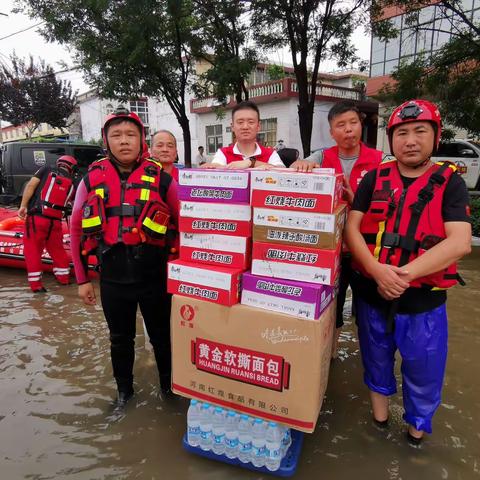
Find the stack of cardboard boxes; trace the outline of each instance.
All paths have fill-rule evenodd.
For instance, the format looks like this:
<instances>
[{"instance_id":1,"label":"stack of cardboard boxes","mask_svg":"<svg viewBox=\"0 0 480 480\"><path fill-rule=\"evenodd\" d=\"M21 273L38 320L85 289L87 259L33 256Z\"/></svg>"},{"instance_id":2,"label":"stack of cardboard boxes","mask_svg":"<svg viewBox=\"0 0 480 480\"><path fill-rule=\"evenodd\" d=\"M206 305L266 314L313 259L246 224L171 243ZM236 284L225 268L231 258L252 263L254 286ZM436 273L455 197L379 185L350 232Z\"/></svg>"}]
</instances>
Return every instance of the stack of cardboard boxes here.
<instances>
[{"instance_id":1,"label":"stack of cardboard boxes","mask_svg":"<svg viewBox=\"0 0 480 480\"><path fill-rule=\"evenodd\" d=\"M238 303L239 297L241 274L248 266L250 262L251 236L252 229L251 208L249 204L250 186L250 179L248 171L210 170L181 170L179 177L180 215L179 219L180 253L179 260L170 262L168 268L168 292L200 299L229 306Z\"/></svg>"},{"instance_id":2,"label":"stack of cardboard boxes","mask_svg":"<svg viewBox=\"0 0 480 480\"><path fill-rule=\"evenodd\" d=\"M169 291L174 293L171 322L173 365L173 392L276 422L307 432L314 430L327 384L335 317L335 302L331 301L338 268L345 209L338 206L342 179L330 171L303 174L283 170L253 171L185 170L180 174L180 260L169 263ZM250 264L251 205L254 206L252 273L243 273L241 305L235 295L240 275ZM235 279L219 286L223 274Z\"/></svg>"},{"instance_id":3,"label":"stack of cardboard boxes","mask_svg":"<svg viewBox=\"0 0 480 480\"><path fill-rule=\"evenodd\" d=\"M342 177L327 169L318 169L313 173L300 173L280 170L259 172L252 172L251 183L251 203L253 207L253 247L251 273L244 274L242 298L242 304L290 314L302 318L313 320L318 318L334 297L334 286L339 272L342 233L345 215L345 206L339 203L342 190Z\"/></svg>"}]
</instances>

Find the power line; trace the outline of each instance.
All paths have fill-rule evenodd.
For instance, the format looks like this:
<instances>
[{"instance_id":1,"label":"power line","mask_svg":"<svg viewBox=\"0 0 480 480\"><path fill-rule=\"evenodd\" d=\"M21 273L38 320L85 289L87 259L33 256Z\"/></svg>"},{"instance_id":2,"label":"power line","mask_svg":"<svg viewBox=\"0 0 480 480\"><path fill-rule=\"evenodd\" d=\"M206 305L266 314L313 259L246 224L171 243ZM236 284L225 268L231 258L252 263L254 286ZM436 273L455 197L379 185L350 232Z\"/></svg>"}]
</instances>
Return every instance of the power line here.
<instances>
[{"instance_id":1,"label":"power line","mask_svg":"<svg viewBox=\"0 0 480 480\"><path fill-rule=\"evenodd\" d=\"M0 41L11 37L18 34L22 33L38 26L46 22L44 21L38 23L21 30L15 32L3 37L0 37Z\"/></svg>"}]
</instances>

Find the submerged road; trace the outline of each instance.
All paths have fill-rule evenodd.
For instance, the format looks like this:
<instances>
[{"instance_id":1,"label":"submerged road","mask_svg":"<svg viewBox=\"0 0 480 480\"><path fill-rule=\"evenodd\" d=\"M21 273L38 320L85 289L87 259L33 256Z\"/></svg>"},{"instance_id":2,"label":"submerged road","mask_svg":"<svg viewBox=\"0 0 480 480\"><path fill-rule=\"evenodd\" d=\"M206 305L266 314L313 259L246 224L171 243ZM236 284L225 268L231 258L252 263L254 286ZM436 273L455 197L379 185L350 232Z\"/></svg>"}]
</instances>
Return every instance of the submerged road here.
<instances>
[{"instance_id":1,"label":"submerged road","mask_svg":"<svg viewBox=\"0 0 480 480\"><path fill-rule=\"evenodd\" d=\"M28 288L24 272L0 268L0 478L6 480L29 479L177 479L256 479L264 476L197 457L183 451L181 442L185 429L187 400L177 397L166 400L159 397L153 354L145 345L143 330L139 321L135 370L136 394L124 417L111 418L111 401L115 394L109 358L108 332L100 308L93 309L83 306L77 298L75 286L58 286L49 274L46 278L47 295L32 295ZM362 371L354 325L349 319L341 337L339 357L332 362L328 390L315 433L307 435L295 479L348 479L357 478L386 479L480 479L480 383L477 376L480 353L480 247L461 263L461 272L469 286L456 288L450 293L449 306L450 329L449 357L442 403L434 419L434 432L419 450L411 448L404 442L401 397L398 393L392 400L392 423L388 432L380 432L371 425L368 393L362 382Z\"/></svg>"}]
</instances>

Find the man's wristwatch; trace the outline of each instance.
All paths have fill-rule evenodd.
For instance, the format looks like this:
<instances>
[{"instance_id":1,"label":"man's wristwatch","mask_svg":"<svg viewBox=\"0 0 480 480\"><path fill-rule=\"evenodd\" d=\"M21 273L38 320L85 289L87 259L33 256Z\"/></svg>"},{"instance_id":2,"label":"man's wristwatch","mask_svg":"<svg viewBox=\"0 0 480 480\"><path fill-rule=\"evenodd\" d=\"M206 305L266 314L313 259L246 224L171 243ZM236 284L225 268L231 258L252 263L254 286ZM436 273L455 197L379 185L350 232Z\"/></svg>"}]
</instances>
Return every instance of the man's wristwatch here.
<instances>
[{"instance_id":1,"label":"man's wristwatch","mask_svg":"<svg viewBox=\"0 0 480 480\"><path fill-rule=\"evenodd\" d=\"M249 159L251 163L250 167L248 168L254 168L256 162L256 158L254 157L253 157L249 158Z\"/></svg>"}]
</instances>

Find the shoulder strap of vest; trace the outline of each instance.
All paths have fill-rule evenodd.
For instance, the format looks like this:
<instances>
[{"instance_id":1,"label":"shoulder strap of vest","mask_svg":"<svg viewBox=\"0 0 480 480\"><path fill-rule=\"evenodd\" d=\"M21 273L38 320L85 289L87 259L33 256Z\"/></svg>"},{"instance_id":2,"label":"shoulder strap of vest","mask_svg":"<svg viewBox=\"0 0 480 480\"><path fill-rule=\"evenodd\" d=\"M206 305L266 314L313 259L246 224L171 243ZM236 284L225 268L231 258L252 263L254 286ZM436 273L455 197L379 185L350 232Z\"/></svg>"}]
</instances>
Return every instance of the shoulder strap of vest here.
<instances>
[{"instance_id":1,"label":"shoulder strap of vest","mask_svg":"<svg viewBox=\"0 0 480 480\"><path fill-rule=\"evenodd\" d=\"M167 193L173 179L170 175L166 174L166 172L162 169L160 173L159 190L160 195L163 201L166 202Z\"/></svg>"},{"instance_id":2,"label":"shoulder strap of vest","mask_svg":"<svg viewBox=\"0 0 480 480\"><path fill-rule=\"evenodd\" d=\"M405 236L407 238L413 239L419 224L420 218L427 205L434 197L435 189L441 186L448 181L456 169L455 165L450 162L449 161L436 163L439 167L430 174L427 184L419 191L417 201L411 205L411 215ZM411 251L403 249L400 259L399 266L405 265L408 261Z\"/></svg>"}]
</instances>

